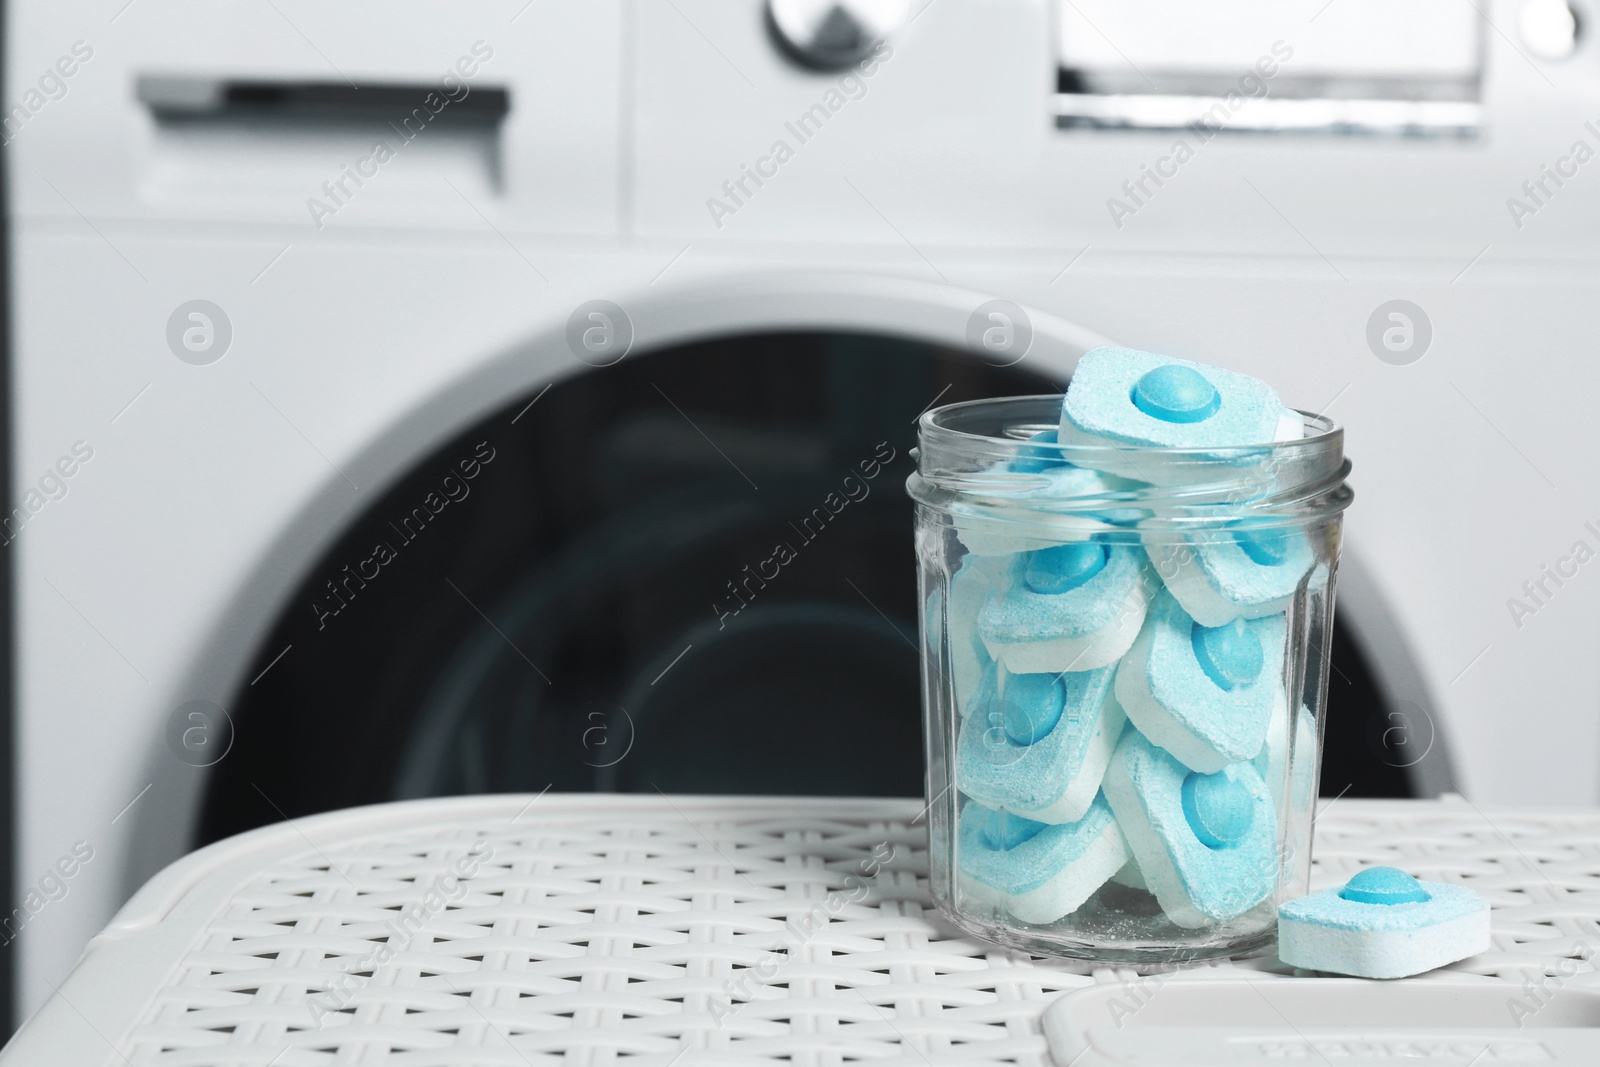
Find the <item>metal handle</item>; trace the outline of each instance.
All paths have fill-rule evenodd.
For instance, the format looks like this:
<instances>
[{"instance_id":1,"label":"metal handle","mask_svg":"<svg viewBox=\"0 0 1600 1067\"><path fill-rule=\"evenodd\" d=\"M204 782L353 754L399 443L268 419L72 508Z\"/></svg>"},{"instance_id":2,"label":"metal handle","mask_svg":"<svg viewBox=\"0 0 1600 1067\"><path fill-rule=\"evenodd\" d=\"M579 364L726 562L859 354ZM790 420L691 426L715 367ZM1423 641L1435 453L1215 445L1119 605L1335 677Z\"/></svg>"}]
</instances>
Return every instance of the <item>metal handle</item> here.
<instances>
[{"instance_id":1,"label":"metal handle","mask_svg":"<svg viewBox=\"0 0 1600 1067\"><path fill-rule=\"evenodd\" d=\"M781 47L800 63L815 69L829 70L843 68L864 58L905 22L909 14L910 0L769 0L767 11L770 28Z\"/></svg>"}]
</instances>

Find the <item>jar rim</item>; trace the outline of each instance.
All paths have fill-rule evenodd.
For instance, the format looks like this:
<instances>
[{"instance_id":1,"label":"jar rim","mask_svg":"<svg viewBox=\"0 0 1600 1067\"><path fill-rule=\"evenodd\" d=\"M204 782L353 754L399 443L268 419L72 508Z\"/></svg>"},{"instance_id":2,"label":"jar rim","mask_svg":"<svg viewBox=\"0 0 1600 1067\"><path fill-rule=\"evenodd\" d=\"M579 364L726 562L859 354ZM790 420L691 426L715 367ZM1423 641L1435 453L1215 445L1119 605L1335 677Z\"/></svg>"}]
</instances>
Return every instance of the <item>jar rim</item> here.
<instances>
[{"instance_id":1,"label":"jar rim","mask_svg":"<svg viewBox=\"0 0 1600 1067\"><path fill-rule=\"evenodd\" d=\"M1247 523L1254 525L1299 524L1338 514L1354 499L1346 480L1352 466L1343 453L1344 428L1324 415L1297 411L1307 436L1249 445L1181 447L1036 442L1032 435L1059 426L1062 394L992 398L954 403L929 410L919 417L918 467L907 480L908 491L921 505L995 522L1032 524L1038 515L1082 516L1100 530L1213 529ZM1062 482L1057 468L1081 468Z\"/></svg>"},{"instance_id":2,"label":"jar rim","mask_svg":"<svg viewBox=\"0 0 1600 1067\"><path fill-rule=\"evenodd\" d=\"M929 436L948 438L952 443L963 441L993 443L1014 447L1026 445L1030 451L1047 450L1062 453L1062 458L1070 461L1069 453L1088 455L1135 452L1145 454L1176 457L1215 457L1236 452L1254 454L1290 446L1321 446L1342 449L1344 427L1326 416L1297 409L1290 409L1303 418L1303 426L1317 430L1294 439L1224 446L1184 447L1106 444L1102 445L1036 443L1010 433L1004 436L976 433L951 427L942 421L973 414L987 407L1048 403L1056 409L1057 419L1036 424L1038 430L1053 429L1059 422L1059 410L1063 394L1031 394L1019 396L983 398L952 403L928 409L918 419L919 434L926 444Z\"/></svg>"}]
</instances>

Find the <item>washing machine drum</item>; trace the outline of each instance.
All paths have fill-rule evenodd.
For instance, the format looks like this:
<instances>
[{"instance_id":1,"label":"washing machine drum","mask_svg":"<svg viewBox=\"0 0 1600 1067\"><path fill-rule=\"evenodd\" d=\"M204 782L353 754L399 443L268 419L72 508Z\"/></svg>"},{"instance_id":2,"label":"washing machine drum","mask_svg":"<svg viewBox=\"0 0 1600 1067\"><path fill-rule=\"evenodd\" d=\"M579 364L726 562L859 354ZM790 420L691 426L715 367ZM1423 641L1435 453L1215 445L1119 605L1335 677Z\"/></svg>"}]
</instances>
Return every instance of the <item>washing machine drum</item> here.
<instances>
[{"instance_id":1,"label":"washing machine drum","mask_svg":"<svg viewBox=\"0 0 1600 1067\"><path fill-rule=\"evenodd\" d=\"M638 356L517 399L434 453L357 520L307 579L262 650L261 667L287 645L293 649L232 708L238 736L231 755L214 769L201 835L208 839L280 817L262 794L291 815L398 797L540 789L916 796L923 789L912 506L904 491L918 414L934 401L1058 391L1062 384L1020 369L988 367L965 353L884 337L792 333L721 340Z\"/></svg>"},{"instance_id":2,"label":"washing machine drum","mask_svg":"<svg viewBox=\"0 0 1600 1067\"><path fill-rule=\"evenodd\" d=\"M918 414L934 402L1059 391L1063 385L1020 368L991 368L965 353L882 337L794 334L727 339L642 355L518 398L432 454L356 521L304 581L246 678L291 648L231 709L238 735L228 757L214 767L199 834L204 841L290 816L395 798L504 791L585 790L844 795L920 795L923 786L916 586L911 504L904 490ZM1404 776L1361 738L1366 715L1340 716L1341 705L1376 706L1364 664L1336 628L1326 759L1340 761L1336 786L1357 795L1405 795Z\"/></svg>"}]
</instances>

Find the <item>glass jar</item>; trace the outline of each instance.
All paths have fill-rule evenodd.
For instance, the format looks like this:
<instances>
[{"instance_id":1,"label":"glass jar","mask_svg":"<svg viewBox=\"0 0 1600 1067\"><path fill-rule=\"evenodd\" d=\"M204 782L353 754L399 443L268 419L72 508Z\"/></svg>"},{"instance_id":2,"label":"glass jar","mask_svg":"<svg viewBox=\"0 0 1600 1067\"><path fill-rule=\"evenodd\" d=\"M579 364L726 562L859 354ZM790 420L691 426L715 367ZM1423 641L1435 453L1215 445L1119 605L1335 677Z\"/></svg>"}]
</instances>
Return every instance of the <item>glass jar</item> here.
<instances>
[{"instance_id":1,"label":"glass jar","mask_svg":"<svg viewBox=\"0 0 1600 1067\"><path fill-rule=\"evenodd\" d=\"M1261 446L1198 450L1055 444L1061 397L989 399L937 408L919 419L918 469L907 481L917 512L932 893L942 911L961 928L990 940L1039 954L1146 963L1239 954L1271 942L1278 902L1307 892L1341 513L1351 500L1341 428L1320 416L1300 415L1302 437Z\"/></svg>"}]
</instances>

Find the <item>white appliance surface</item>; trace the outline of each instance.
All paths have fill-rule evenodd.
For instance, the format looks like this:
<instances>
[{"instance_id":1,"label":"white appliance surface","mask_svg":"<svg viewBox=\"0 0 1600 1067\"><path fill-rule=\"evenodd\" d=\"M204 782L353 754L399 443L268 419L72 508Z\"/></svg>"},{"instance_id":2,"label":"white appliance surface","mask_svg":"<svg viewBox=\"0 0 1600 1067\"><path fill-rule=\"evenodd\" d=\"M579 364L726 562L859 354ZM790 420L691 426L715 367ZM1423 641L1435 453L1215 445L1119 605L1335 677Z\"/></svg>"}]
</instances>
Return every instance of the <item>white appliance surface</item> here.
<instances>
[{"instance_id":1,"label":"white appliance surface","mask_svg":"<svg viewBox=\"0 0 1600 1067\"><path fill-rule=\"evenodd\" d=\"M174 709L194 698L228 704L293 586L356 513L452 432L554 379L592 370L565 345L569 314L601 298L626 310L639 351L697 337L798 325L876 329L960 346L972 310L994 296L1029 308L1038 337L1026 359L1062 375L1097 337L1225 365L1273 381L1288 403L1342 420L1355 467L1340 611L1388 657L1410 657L1420 681L1397 696L1431 712L1466 796L1485 803L1591 804L1600 799L1600 566L1572 556L1577 541L1600 550L1600 473L1585 437L1600 390L1600 364L1588 357L1600 328L1600 166L1575 148L1600 149L1600 51L1588 40L1565 62L1534 61L1514 42L1514 4L1480 5L1501 32L1483 32L1482 134L1472 139L1243 135L1057 128L1055 11L1043 0L940 0L920 5L866 77L802 71L773 48L756 0L510 0L482 5L116 0L82 6L14 0L7 11L7 102L20 103L79 41L93 52L10 136L15 507L79 443L93 451L15 537L20 852L13 898L21 902L79 841L94 855L24 929L21 1011L32 1011L133 888L185 850L205 773L173 759L165 737ZM310 138L158 121L135 91L144 76L434 85L477 45L492 52L467 83L508 90L511 107L491 145L418 135L328 215L307 204L372 149L370 135L335 128ZM1341 6L1295 2L1251 28L1250 57L1352 33ZM172 312L198 298L221 307L233 332L226 355L205 366L177 359L166 338ZM1423 358L1402 366L1380 360L1367 343L1369 317L1400 298L1422 307L1433 335ZM1192 153L1136 203L1125 190L1183 139ZM1568 175L1535 200L1523 187L1548 167ZM803 141L790 128L819 103L827 114ZM747 167L768 175L731 197Z\"/></svg>"}]
</instances>

